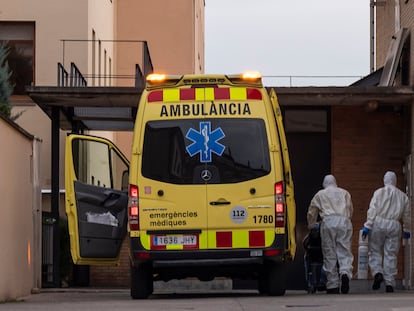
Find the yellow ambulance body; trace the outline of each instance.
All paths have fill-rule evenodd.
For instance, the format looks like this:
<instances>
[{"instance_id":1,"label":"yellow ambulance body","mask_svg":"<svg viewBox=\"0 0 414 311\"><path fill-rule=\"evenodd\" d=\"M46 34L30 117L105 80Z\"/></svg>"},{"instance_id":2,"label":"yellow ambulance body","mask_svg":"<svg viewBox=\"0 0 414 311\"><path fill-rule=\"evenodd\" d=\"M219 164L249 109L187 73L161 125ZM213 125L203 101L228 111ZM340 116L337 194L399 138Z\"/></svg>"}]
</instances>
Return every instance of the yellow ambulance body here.
<instances>
[{"instance_id":1,"label":"yellow ambulance body","mask_svg":"<svg viewBox=\"0 0 414 311\"><path fill-rule=\"evenodd\" d=\"M217 277L257 279L259 292L271 295L283 295L286 288L286 263L292 260L296 251L295 233L296 211L287 144L283 127L281 113L274 90L266 91L258 75L195 75L173 76L149 75L139 105L135 125L130 164L109 141L106 145L112 155L107 162L117 158L117 164L109 164L113 168L107 175L113 178L107 184L119 184L117 188L93 184L93 190L98 193L92 200L78 175L84 171L75 167L94 156L89 145L102 142L90 137L70 135L67 144L67 158L71 159L67 165L67 206L74 262L81 264L109 264L116 263L123 234L130 236L131 296L135 299L147 298L153 291L153 281L196 277L202 280L211 280ZM85 229L79 234L80 226L108 226L111 231L111 254L106 254L98 237L93 243L86 235L95 236L94 229ZM111 202L113 209L91 210L91 202L81 203L86 200ZM99 198L99 188L114 190L112 194L105 193L104 198ZM125 172L129 172L128 196L126 195ZM79 148L79 141L87 142L88 147ZM86 181L92 173L84 173ZM110 235L103 229L95 229L101 232Z\"/></svg>"}]
</instances>

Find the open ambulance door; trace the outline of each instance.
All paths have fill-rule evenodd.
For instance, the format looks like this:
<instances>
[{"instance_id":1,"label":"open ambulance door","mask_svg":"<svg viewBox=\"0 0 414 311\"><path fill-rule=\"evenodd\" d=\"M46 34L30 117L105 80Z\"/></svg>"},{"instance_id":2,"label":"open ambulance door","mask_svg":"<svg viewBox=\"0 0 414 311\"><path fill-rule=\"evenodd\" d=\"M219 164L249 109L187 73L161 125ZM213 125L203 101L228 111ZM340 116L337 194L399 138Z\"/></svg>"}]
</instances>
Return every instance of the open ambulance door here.
<instances>
[{"instance_id":1,"label":"open ambulance door","mask_svg":"<svg viewBox=\"0 0 414 311\"><path fill-rule=\"evenodd\" d=\"M285 183L287 214L287 219L288 243L287 247L290 255L293 259L295 255L296 249L296 235L295 231L296 221L296 208L294 196L294 188L289 155L287 142L285 133L284 128L282 115L275 90L272 88L270 91L270 98L272 105L276 123L279 141L281 145L283 158L284 175Z\"/></svg>"},{"instance_id":2,"label":"open ambulance door","mask_svg":"<svg viewBox=\"0 0 414 311\"><path fill-rule=\"evenodd\" d=\"M114 265L118 264L121 245L127 231L127 224L128 186L129 180L128 176L129 162L126 158L113 143L106 139L89 136L70 134L66 140L65 163L66 213L68 218L71 254L74 264L97 265Z\"/></svg>"}]
</instances>

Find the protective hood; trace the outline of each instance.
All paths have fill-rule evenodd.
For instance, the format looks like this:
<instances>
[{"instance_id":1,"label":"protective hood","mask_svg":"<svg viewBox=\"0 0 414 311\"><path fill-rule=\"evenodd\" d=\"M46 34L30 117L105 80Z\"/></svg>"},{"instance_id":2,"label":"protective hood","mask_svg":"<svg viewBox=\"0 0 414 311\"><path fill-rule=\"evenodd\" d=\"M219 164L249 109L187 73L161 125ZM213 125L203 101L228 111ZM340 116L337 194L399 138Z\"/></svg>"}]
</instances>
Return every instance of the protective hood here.
<instances>
[{"instance_id":1,"label":"protective hood","mask_svg":"<svg viewBox=\"0 0 414 311\"><path fill-rule=\"evenodd\" d=\"M330 186L337 187L337 185L335 177L332 175L327 175L324 177L323 184L323 188L326 188Z\"/></svg>"},{"instance_id":2,"label":"protective hood","mask_svg":"<svg viewBox=\"0 0 414 311\"><path fill-rule=\"evenodd\" d=\"M387 171L384 176L384 184L385 186L388 185L396 186L397 180L396 174L395 173L391 171Z\"/></svg>"}]
</instances>

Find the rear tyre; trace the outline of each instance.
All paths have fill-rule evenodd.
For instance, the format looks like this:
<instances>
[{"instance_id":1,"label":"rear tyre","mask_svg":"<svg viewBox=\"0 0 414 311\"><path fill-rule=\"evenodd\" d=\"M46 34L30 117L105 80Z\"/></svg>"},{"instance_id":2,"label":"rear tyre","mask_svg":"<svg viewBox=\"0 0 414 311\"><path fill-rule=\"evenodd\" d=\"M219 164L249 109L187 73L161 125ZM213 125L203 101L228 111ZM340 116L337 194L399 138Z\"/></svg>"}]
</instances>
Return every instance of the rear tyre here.
<instances>
[{"instance_id":1,"label":"rear tyre","mask_svg":"<svg viewBox=\"0 0 414 311\"><path fill-rule=\"evenodd\" d=\"M258 290L261 295L267 295L268 293L268 279L266 275L266 273L260 273L258 281Z\"/></svg>"},{"instance_id":2,"label":"rear tyre","mask_svg":"<svg viewBox=\"0 0 414 311\"><path fill-rule=\"evenodd\" d=\"M265 270L267 275L264 276L266 279L267 294L270 296L283 296L286 291L286 272L287 268L285 265L272 263L268 264Z\"/></svg>"},{"instance_id":3,"label":"rear tyre","mask_svg":"<svg viewBox=\"0 0 414 311\"><path fill-rule=\"evenodd\" d=\"M147 264L140 264L136 266L131 265L131 277L130 292L132 299L144 299L148 298L148 296L152 294L153 290L153 279L152 268L150 264L146 263Z\"/></svg>"}]
</instances>

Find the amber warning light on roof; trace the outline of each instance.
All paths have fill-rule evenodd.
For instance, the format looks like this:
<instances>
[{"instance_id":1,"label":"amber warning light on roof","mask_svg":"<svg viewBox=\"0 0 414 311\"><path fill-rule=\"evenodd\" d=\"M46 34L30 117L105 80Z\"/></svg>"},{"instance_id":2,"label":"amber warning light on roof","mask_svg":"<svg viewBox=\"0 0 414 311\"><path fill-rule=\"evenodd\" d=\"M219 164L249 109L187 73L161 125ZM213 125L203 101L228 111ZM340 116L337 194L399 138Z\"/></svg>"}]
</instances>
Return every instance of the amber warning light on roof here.
<instances>
[{"instance_id":1,"label":"amber warning light on roof","mask_svg":"<svg viewBox=\"0 0 414 311\"><path fill-rule=\"evenodd\" d=\"M166 75L164 74L149 74L147 77L147 81L152 82L162 82L166 80Z\"/></svg>"},{"instance_id":2,"label":"amber warning light on roof","mask_svg":"<svg viewBox=\"0 0 414 311\"><path fill-rule=\"evenodd\" d=\"M242 74L242 78L246 80L252 80L261 79L262 77L261 73L256 71L250 71L246 72Z\"/></svg>"},{"instance_id":3,"label":"amber warning light on roof","mask_svg":"<svg viewBox=\"0 0 414 311\"><path fill-rule=\"evenodd\" d=\"M147 82L154 84L159 83L161 84L169 80L174 81L172 80L179 81L182 76L173 75L169 75L157 73L152 73L154 74L150 74L146 77ZM257 71L247 71L243 73L235 75L228 75L229 79L232 80L234 79L242 81L249 81L251 82L256 81L260 81L262 77L261 73Z\"/></svg>"}]
</instances>

